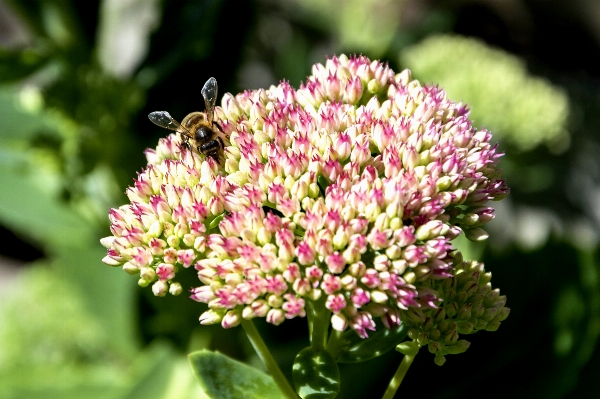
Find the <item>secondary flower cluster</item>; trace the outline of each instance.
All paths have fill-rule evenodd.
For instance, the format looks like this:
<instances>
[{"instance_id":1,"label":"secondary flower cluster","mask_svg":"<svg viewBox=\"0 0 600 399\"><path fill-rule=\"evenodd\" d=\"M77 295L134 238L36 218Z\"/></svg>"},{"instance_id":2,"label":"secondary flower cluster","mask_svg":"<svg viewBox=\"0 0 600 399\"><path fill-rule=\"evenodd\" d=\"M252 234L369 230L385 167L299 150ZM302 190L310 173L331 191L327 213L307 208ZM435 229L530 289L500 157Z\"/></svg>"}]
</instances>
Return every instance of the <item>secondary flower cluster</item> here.
<instances>
[{"instance_id":1,"label":"secondary flower cluster","mask_svg":"<svg viewBox=\"0 0 600 399\"><path fill-rule=\"evenodd\" d=\"M473 261L463 261L461 254L456 254L454 262L454 276L445 280L431 281L427 283L431 289L435 290L443 301L442 305L434 309L411 309L401 312L402 321L411 328L408 335L421 346L427 346L429 351L435 355L435 362L441 366L445 361L445 355L464 353L470 345L468 341L459 339L459 334L472 334L479 330L496 331L499 327L500 323L508 317L510 309L505 307L506 296L501 296L499 289L491 289L491 273L486 273L483 264Z\"/></svg>"},{"instance_id":2,"label":"secondary flower cluster","mask_svg":"<svg viewBox=\"0 0 600 399\"><path fill-rule=\"evenodd\" d=\"M429 282L454 276L450 240L465 231L472 240L487 237L480 226L493 218L493 209L485 206L487 201L501 199L509 193L497 167L498 154L488 131L475 129L469 120L466 106L449 101L441 88L422 86L406 70L397 75L384 64L361 57L341 56L313 66L313 73L297 91L286 82L270 88L225 95L214 116L229 138L223 165L182 147L175 134L161 140L156 150L147 150L149 164L127 191L131 204L109 211L113 236L102 239L109 252L104 262L140 275L139 285L151 285L155 295L179 294L183 288L175 280L178 269L194 267L203 285L192 289L192 299L208 304L209 309L199 317L202 324L220 323L226 328L239 324L242 318L264 317L276 326L286 319L305 316L306 302L324 297L334 330L342 331L349 327L365 338L375 327L374 317L380 317L387 327L399 324L404 310L435 308L442 300Z\"/></svg>"}]
</instances>

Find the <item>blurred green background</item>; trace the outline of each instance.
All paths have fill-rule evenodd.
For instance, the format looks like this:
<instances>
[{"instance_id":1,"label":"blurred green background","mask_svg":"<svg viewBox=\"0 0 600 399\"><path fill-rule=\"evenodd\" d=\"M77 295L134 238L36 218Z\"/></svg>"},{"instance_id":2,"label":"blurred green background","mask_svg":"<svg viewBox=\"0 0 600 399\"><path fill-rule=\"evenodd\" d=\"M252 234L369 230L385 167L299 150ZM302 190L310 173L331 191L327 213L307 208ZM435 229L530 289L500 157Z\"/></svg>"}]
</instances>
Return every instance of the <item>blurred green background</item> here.
<instances>
[{"instance_id":1,"label":"blurred green background","mask_svg":"<svg viewBox=\"0 0 600 399\"><path fill-rule=\"evenodd\" d=\"M248 1L70 0L0 1L0 323L0 398L202 398L184 354L206 347L261 367L241 329L226 330L197 324L202 307L185 296L158 299L136 286L136 278L100 263L105 251L97 240L109 234L107 209L126 203L124 191L146 162L142 151L167 133L148 122L148 112L167 109L178 121L191 111L204 109L199 90L210 75L217 78L221 93L266 87L286 78L295 88L310 73L310 66L340 52L357 53L387 61L396 72L409 67L417 80L442 86L453 100L470 104L475 125L490 129L505 155L501 160L512 194L497 205L498 218L489 225L490 239L483 245L457 242L468 257L481 259L494 274L493 282L507 297L512 313L497 332L473 335L471 349L438 368L425 350L416 360L396 397L455 398L596 398L600 396L600 276L600 3L595 1L455 0L258 0ZM342 366L342 398L380 397L402 356L394 351L364 364ZM288 376L294 354L307 344L305 320L291 320L276 328L257 323ZM197 285L192 272L184 288Z\"/></svg>"}]
</instances>

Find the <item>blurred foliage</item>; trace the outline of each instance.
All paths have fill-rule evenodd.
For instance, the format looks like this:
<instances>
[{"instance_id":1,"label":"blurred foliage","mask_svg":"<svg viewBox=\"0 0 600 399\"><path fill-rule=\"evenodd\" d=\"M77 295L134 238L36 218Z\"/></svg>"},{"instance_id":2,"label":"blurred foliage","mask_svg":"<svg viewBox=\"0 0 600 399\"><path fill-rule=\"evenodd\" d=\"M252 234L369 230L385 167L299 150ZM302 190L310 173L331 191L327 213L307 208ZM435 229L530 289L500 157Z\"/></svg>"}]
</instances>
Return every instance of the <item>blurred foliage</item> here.
<instances>
[{"instance_id":1,"label":"blurred foliage","mask_svg":"<svg viewBox=\"0 0 600 399\"><path fill-rule=\"evenodd\" d=\"M492 131L497 138L509 142L522 151L530 150L545 142L555 153L567 148L569 138L565 129L569 110L569 102L565 91L553 86L547 81L529 74L523 61L517 57L489 46L480 40L458 36L444 35L434 35L415 45L401 51L401 64L407 66L422 83L436 84L442 87L452 99L468 102L474 124L483 126Z\"/></svg>"},{"instance_id":2,"label":"blurred foliage","mask_svg":"<svg viewBox=\"0 0 600 399\"><path fill-rule=\"evenodd\" d=\"M400 15L405 1L357 0L336 0L330 1L308 0L304 1L296 0L289 5L295 10L305 15L302 17L316 29L325 29L335 40L339 42L339 46L342 50L349 49L354 52L361 52L368 53L372 59L377 59L384 55L389 47L400 24Z\"/></svg>"},{"instance_id":3,"label":"blurred foliage","mask_svg":"<svg viewBox=\"0 0 600 399\"><path fill-rule=\"evenodd\" d=\"M166 133L150 124L146 116L150 111L167 110L177 119L203 107L199 90L209 76L217 77L221 93L266 87L283 78L298 86L313 64L342 51L387 60L395 70L410 66L415 77L444 87L452 100L469 103L476 125L491 129L506 154L502 161L512 194L499 205L488 245L457 243L468 256L480 257L494 274L494 283L507 297L512 313L495 334L476 334L468 351L438 368L427 355L417 356L398 396L416 393L431 398L509 397L594 398L600 393L598 339L600 332L599 232L600 164L600 64L600 45L595 37L597 6L592 2L529 1L495 2L392 0L344 1L205 0L153 1L0 0L0 225L6 234L0 255L21 259L44 258L22 267L18 276L0 289L0 398L184 398L202 396L184 355L194 350L211 349L262 368L241 329L223 330L218 326L200 327L196 318L204 309L186 297L155 298L121 271L109 269L99 261L105 255L97 240L108 233L107 209L125 203L124 189L145 162L143 149L152 146ZM402 355L390 352L362 364L341 364L341 398L375 397L382 394ZM293 358L308 343L305 320L291 320L278 327L256 323L290 380ZM197 284L192 272L187 285Z\"/></svg>"}]
</instances>

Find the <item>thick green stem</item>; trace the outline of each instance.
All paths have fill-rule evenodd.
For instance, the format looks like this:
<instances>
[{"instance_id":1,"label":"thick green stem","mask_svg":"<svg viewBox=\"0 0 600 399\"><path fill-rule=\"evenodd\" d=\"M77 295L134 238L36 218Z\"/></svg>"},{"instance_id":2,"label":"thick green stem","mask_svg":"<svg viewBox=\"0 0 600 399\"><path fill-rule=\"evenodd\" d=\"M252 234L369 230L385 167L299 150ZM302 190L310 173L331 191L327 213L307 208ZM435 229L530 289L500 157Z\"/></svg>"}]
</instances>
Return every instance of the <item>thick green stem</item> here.
<instances>
[{"instance_id":1,"label":"thick green stem","mask_svg":"<svg viewBox=\"0 0 600 399\"><path fill-rule=\"evenodd\" d=\"M390 382L387 389L381 399L392 399L397 391L406 374L416 355L405 355L396 372Z\"/></svg>"},{"instance_id":2,"label":"thick green stem","mask_svg":"<svg viewBox=\"0 0 600 399\"><path fill-rule=\"evenodd\" d=\"M298 399L298 396L295 391L291 386L274 359L255 326L251 320L242 319L241 324L255 350L282 393L287 399Z\"/></svg>"},{"instance_id":3,"label":"thick green stem","mask_svg":"<svg viewBox=\"0 0 600 399\"><path fill-rule=\"evenodd\" d=\"M336 360L342 350L347 343L343 338L343 332L338 331L336 330L332 330L326 348L329 353L330 353Z\"/></svg>"},{"instance_id":4,"label":"thick green stem","mask_svg":"<svg viewBox=\"0 0 600 399\"><path fill-rule=\"evenodd\" d=\"M308 319L311 347L315 349L324 349L327 343L329 325L331 312L325 308L325 295L323 295L318 300L314 301L310 300L306 301L306 307Z\"/></svg>"}]
</instances>

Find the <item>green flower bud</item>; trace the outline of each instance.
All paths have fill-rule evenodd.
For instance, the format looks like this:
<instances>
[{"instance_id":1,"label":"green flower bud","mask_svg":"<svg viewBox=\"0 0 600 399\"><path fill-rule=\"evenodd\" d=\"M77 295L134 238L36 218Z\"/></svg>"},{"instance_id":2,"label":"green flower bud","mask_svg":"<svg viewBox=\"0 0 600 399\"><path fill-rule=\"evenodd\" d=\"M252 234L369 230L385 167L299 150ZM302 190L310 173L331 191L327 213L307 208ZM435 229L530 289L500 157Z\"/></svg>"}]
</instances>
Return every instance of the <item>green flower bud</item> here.
<instances>
[{"instance_id":1,"label":"green flower bud","mask_svg":"<svg viewBox=\"0 0 600 399\"><path fill-rule=\"evenodd\" d=\"M489 236L489 235L486 231L481 228L476 227L478 228L475 228L465 229L465 235L470 241L477 242L485 241Z\"/></svg>"},{"instance_id":2,"label":"green flower bud","mask_svg":"<svg viewBox=\"0 0 600 399\"><path fill-rule=\"evenodd\" d=\"M499 293L499 289L494 289L486 295L486 296L483 303L486 308L493 307L494 303L498 301L500 296Z\"/></svg>"},{"instance_id":3,"label":"green flower bud","mask_svg":"<svg viewBox=\"0 0 600 399\"><path fill-rule=\"evenodd\" d=\"M408 272L403 275L404 280L409 284L412 284L416 282L417 278L416 274L413 272Z\"/></svg>"},{"instance_id":4,"label":"green flower bud","mask_svg":"<svg viewBox=\"0 0 600 399\"><path fill-rule=\"evenodd\" d=\"M476 295L472 295L469 300L470 304L474 307L482 304L485 297L484 295L474 294Z\"/></svg>"},{"instance_id":5,"label":"green flower bud","mask_svg":"<svg viewBox=\"0 0 600 399\"><path fill-rule=\"evenodd\" d=\"M427 347L430 353L435 354L441 351L441 344L438 342L430 342Z\"/></svg>"},{"instance_id":6,"label":"green flower bud","mask_svg":"<svg viewBox=\"0 0 600 399\"><path fill-rule=\"evenodd\" d=\"M455 267L457 267L464 261L463 256L461 252L456 252L454 255L454 263Z\"/></svg>"},{"instance_id":7,"label":"green flower bud","mask_svg":"<svg viewBox=\"0 0 600 399\"><path fill-rule=\"evenodd\" d=\"M469 297L469 295L464 291L462 291L458 293L456 297L456 302L459 304L457 305L462 305L466 303Z\"/></svg>"},{"instance_id":8,"label":"green flower bud","mask_svg":"<svg viewBox=\"0 0 600 399\"><path fill-rule=\"evenodd\" d=\"M419 331L415 328L410 328L408 332L408 337L413 340L415 340L417 339L419 335Z\"/></svg>"},{"instance_id":9,"label":"green flower bud","mask_svg":"<svg viewBox=\"0 0 600 399\"><path fill-rule=\"evenodd\" d=\"M510 308L502 307L504 308L499 309L498 313L496 317L496 320L502 322L500 321L504 321L508 316L510 312Z\"/></svg>"},{"instance_id":10,"label":"green flower bud","mask_svg":"<svg viewBox=\"0 0 600 399\"><path fill-rule=\"evenodd\" d=\"M458 332L461 334L469 334L473 332L474 328L473 323L469 322L463 322L458 324Z\"/></svg>"},{"instance_id":11,"label":"green flower bud","mask_svg":"<svg viewBox=\"0 0 600 399\"><path fill-rule=\"evenodd\" d=\"M416 309L412 308L408 310L404 313L409 317L410 321L419 326L423 325L425 321L425 317L420 309Z\"/></svg>"},{"instance_id":12,"label":"green flower bud","mask_svg":"<svg viewBox=\"0 0 600 399\"><path fill-rule=\"evenodd\" d=\"M434 359L434 362L437 364L435 365L441 366L446 362L446 358L442 355L436 355Z\"/></svg>"},{"instance_id":13,"label":"green flower bud","mask_svg":"<svg viewBox=\"0 0 600 399\"><path fill-rule=\"evenodd\" d=\"M447 333L446 334L444 338L444 343L447 344L452 344L456 342L457 342L459 336L456 330L452 330Z\"/></svg>"},{"instance_id":14,"label":"green flower bud","mask_svg":"<svg viewBox=\"0 0 600 399\"><path fill-rule=\"evenodd\" d=\"M456 302L449 302L444 308L445 311L448 318L452 318L456 316L458 309L458 304L457 306Z\"/></svg>"},{"instance_id":15,"label":"green flower bud","mask_svg":"<svg viewBox=\"0 0 600 399\"><path fill-rule=\"evenodd\" d=\"M433 318L435 322L439 322L446 318L446 312L443 307L439 307L439 308L434 310L433 313Z\"/></svg>"},{"instance_id":16,"label":"green flower bud","mask_svg":"<svg viewBox=\"0 0 600 399\"><path fill-rule=\"evenodd\" d=\"M493 305L493 307L499 308L503 307L506 303L507 298L506 297L505 295L502 295L498 297L496 302Z\"/></svg>"},{"instance_id":17,"label":"green flower bud","mask_svg":"<svg viewBox=\"0 0 600 399\"><path fill-rule=\"evenodd\" d=\"M369 81L367 85L367 90L371 93L375 94L376 93L380 90L381 87L379 81L375 80L377 79L373 79Z\"/></svg>"},{"instance_id":18,"label":"green flower bud","mask_svg":"<svg viewBox=\"0 0 600 399\"><path fill-rule=\"evenodd\" d=\"M484 285L480 285L480 286L476 292L477 295L481 295L486 296L492 290L491 285L492 284L488 283Z\"/></svg>"},{"instance_id":19,"label":"green flower bud","mask_svg":"<svg viewBox=\"0 0 600 399\"><path fill-rule=\"evenodd\" d=\"M444 296L444 300L447 301L451 301L455 300L456 296L456 294L455 290L451 288L452 289L447 290Z\"/></svg>"},{"instance_id":20,"label":"green flower bud","mask_svg":"<svg viewBox=\"0 0 600 399\"><path fill-rule=\"evenodd\" d=\"M458 354L466 352L466 351L470 346L470 342L465 340L458 340L457 342L453 344L448 346L447 349L449 354Z\"/></svg>"},{"instance_id":21,"label":"green flower bud","mask_svg":"<svg viewBox=\"0 0 600 399\"><path fill-rule=\"evenodd\" d=\"M492 321L496 316L498 311L496 308L490 308L486 309L481 317L481 319L482 319L488 322Z\"/></svg>"},{"instance_id":22,"label":"green flower bud","mask_svg":"<svg viewBox=\"0 0 600 399\"><path fill-rule=\"evenodd\" d=\"M479 284L481 285L486 284L490 282L492 277L492 273L490 272L486 272L488 273L484 273L480 278Z\"/></svg>"},{"instance_id":23,"label":"green flower bud","mask_svg":"<svg viewBox=\"0 0 600 399\"><path fill-rule=\"evenodd\" d=\"M477 304L479 305L472 306L471 313L472 317L475 318L480 318L483 314L485 310L485 308L483 304Z\"/></svg>"},{"instance_id":24,"label":"green flower bud","mask_svg":"<svg viewBox=\"0 0 600 399\"><path fill-rule=\"evenodd\" d=\"M418 335L417 342L420 344L418 345L424 346L428 344L429 342L429 337L427 336L428 335L423 333Z\"/></svg>"},{"instance_id":25,"label":"green flower bud","mask_svg":"<svg viewBox=\"0 0 600 399\"><path fill-rule=\"evenodd\" d=\"M183 290L183 289L180 283L174 282L170 284L169 289L169 293L174 296L177 296L181 294Z\"/></svg>"},{"instance_id":26,"label":"green flower bud","mask_svg":"<svg viewBox=\"0 0 600 399\"><path fill-rule=\"evenodd\" d=\"M437 187L439 191L444 191L448 189L451 185L452 183L452 179L449 177L451 176L443 176L437 180Z\"/></svg>"},{"instance_id":27,"label":"green flower bud","mask_svg":"<svg viewBox=\"0 0 600 399\"><path fill-rule=\"evenodd\" d=\"M490 321L485 328L486 331L490 331L491 332L495 331L499 328L500 324L500 322L498 321Z\"/></svg>"},{"instance_id":28,"label":"green flower bud","mask_svg":"<svg viewBox=\"0 0 600 399\"><path fill-rule=\"evenodd\" d=\"M175 235L172 235L167 238L167 243L170 247L175 248L179 248L180 240L180 238L179 237Z\"/></svg>"},{"instance_id":29,"label":"green flower bud","mask_svg":"<svg viewBox=\"0 0 600 399\"><path fill-rule=\"evenodd\" d=\"M471 295L475 293L475 292L478 288L477 282L475 280L471 280L463 286L462 290L470 297Z\"/></svg>"},{"instance_id":30,"label":"green flower bud","mask_svg":"<svg viewBox=\"0 0 600 399\"><path fill-rule=\"evenodd\" d=\"M444 320L439 323L438 324L438 329L439 329L441 333L446 333L449 329L449 323Z\"/></svg>"},{"instance_id":31,"label":"green flower bud","mask_svg":"<svg viewBox=\"0 0 600 399\"><path fill-rule=\"evenodd\" d=\"M428 316L423 324L422 330L426 332L431 330L434 326L434 322L432 318Z\"/></svg>"},{"instance_id":32,"label":"green flower bud","mask_svg":"<svg viewBox=\"0 0 600 399\"><path fill-rule=\"evenodd\" d=\"M183 240L182 240L187 247L193 247L196 238L193 234L189 234L189 233L184 235Z\"/></svg>"},{"instance_id":33,"label":"green flower bud","mask_svg":"<svg viewBox=\"0 0 600 399\"><path fill-rule=\"evenodd\" d=\"M154 269L150 267L145 267L140 270L140 276L141 278L150 282L156 280L156 273Z\"/></svg>"},{"instance_id":34,"label":"green flower bud","mask_svg":"<svg viewBox=\"0 0 600 399\"><path fill-rule=\"evenodd\" d=\"M460 320L466 320L471 318L471 304L467 303L458 310L457 317Z\"/></svg>"},{"instance_id":35,"label":"green flower bud","mask_svg":"<svg viewBox=\"0 0 600 399\"><path fill-rule=\"evenodd\" d=\"M472 226L476 225L479 219L479 216L476 214L472 213L468 213L466 214L465 214L462 220L463 224L467 226Z\"/></svg>"}]
</instances>

